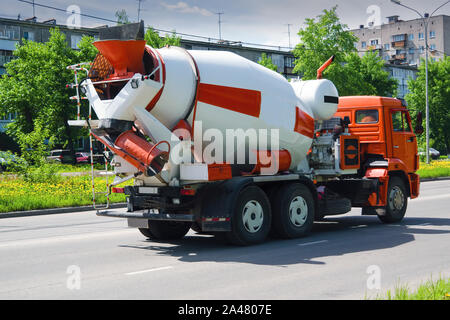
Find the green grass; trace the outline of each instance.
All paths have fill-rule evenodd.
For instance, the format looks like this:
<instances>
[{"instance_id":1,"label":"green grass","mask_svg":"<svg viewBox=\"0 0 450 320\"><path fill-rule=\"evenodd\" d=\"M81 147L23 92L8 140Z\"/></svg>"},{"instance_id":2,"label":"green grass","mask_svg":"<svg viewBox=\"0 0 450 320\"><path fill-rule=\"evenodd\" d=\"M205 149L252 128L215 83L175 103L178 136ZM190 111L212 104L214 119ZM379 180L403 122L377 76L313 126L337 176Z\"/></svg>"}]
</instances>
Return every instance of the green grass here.
<instances>
[{"instance_id":1,"label":"green grass","mask_svg":"<svg viewBox=\"0 0 450 320\"><path fill-rule=\"evenodd\" d=\"M428 165L425 163L420 162L420 168L418 172L418 175L422 178L431 178L446 177L450 177L450 161L448 160L435 160L437 161L433 161Z\"/></svg>"},{"instance_id":2,"label":"green grass","mask_svg":"<svg viewBox=\"0 0 450 320\"><path fill-rule=\"evenodd\" d=\"M24 211L30 210L65 207L89 205L92 205L92 197L91 176L64 177L56 176L54 178L43 181L26 181L23 177L0 175L0 212ZM96 178L96 191L106 191L106 187L104 178ZM121 194L113 194L109 197L112 203L125 202L125 195ZM104 195L99 195L97 199L97 203L105 203L106 199Z\"/></svg>"},{"instance_id":3,"label":"green grass","mask_svg":"<svg viewBox=\"0 0 450 320\"><path fill-rule=\"evenodd\" d=\"M420 285L416 290L411 290L407 285L403 285L397 286L393 291L389 290L383 297L378 296L377 300L450 300L450 278L445 279L441 278L435 281L431 279L425 283Z\"/></svg>"}]
</instances>

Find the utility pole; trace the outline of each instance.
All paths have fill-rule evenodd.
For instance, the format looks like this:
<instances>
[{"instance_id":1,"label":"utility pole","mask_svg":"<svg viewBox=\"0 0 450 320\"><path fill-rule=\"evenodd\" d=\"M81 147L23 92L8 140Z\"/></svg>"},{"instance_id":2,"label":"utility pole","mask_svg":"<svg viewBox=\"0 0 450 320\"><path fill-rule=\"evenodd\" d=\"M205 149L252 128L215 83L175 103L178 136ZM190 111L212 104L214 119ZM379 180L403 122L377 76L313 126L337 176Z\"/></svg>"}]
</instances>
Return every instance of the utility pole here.
<instances>
[{"instance_id":1,"label":"utility pole","mask_svg":"<svg viewBox=\"0 0 450 320\"><path fill-rule=\"evenodd\" d=\"M35 17L35 1L34 0L32 1L33 13L33 17Z\"/></svg>"},{"instance_id":2,"label":"utility pole","mask_svg":"<svg viewBox=\"0 0 450 320\"><path fill-rule=\"evenodd\" d=\"M137 0L138 2L138 21L136 22L140 22L140 14L143 9L141 9L141 3L145 1L146 0Z\"/></svg>"},{"instance_id":3,"label":"utility pole","mask_svg":"<svg viewBox=\"0 0 450 320\"><path fill-rule=\"evenodd\" d=\"M221 27L222 23L221 16L225 13L223 12L216 12L218 13L214 13L218 15L218 19L219 31L219 40L222 40L222 36Z\"/></svg>"},{"instance_id":4,"label":"utility pole","mask_svg":"<svg viewBox=\"0 0 450 320\"><path fill-rule=\"evenodd\" d=\"M291 39L290 26L291 28L292 24L286 24L288 28L288 32L289 44L289 49L291 49Z\"/></svg>"},{"instance_id":5,"label":"utility pole","mask_svg":"<svg viewBox=\"0 0 450 320\"><path fill-rule=\"evenodd\" d=\"M425 33L425 53L426 59L425 57L426 80L426 161L428 165L430 162L430 144L429 115L429 86L428 65L428 27L431 17L441 8L450 2L450 0L446 2L433 11L431 15L427 13L423 14L423 15L417 10L407 6L401 3L400 0L391 0L391 2L398 5L413 11L418 14L423 21Z\"/></svg>"}]
</instances>

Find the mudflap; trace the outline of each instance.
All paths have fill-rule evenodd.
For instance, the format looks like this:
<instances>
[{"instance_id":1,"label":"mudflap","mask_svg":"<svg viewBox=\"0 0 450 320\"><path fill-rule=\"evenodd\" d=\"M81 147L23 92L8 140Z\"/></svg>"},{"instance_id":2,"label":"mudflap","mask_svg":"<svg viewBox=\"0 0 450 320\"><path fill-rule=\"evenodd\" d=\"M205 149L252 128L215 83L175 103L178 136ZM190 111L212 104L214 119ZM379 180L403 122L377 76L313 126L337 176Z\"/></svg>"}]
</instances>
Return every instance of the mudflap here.
<instances>
[{"instance_id":1,"label":"mudflap","mask_svg":"<svg viewBox=\"0 0 450 320\"><path fill-rule=\"evenodd\" d=\"M253 183L253 179L249 177L238 177L230 180L208 185L201 189L199 196L198 206L195 208L196 213L195 215L201 220L196 222L200 225L203 232L230 232L232 228L231 220L233 216L235 203L242 189Z\"/></svg>"}]
</instances>

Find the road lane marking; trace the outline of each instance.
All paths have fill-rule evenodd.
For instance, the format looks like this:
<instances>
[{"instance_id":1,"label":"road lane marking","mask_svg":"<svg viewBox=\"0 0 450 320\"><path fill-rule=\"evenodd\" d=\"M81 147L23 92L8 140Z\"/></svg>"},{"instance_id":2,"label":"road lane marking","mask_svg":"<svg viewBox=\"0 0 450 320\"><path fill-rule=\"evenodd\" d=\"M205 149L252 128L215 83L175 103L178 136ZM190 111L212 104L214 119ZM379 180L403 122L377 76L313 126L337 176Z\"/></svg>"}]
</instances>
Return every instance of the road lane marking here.
<instances>
[{"instance_id":1,"label":"road lane marking","mask_svg":"<svg viewBox=\"0 0 450 320\"><path fill-rule=\"evenodd\" d=\"M412 200L412 202L425 201L432 200L436 200L441 199L450 198L450 194L446 194L444 195L428 196L424 197L420 197Z\"/></svg>"},{"instance_id":2,"label":"road lane marking","mask_svg":"<svg viewBox=\"0 0 450 320\"><path fill-rule=\"evenodd\" d=\"M134 229L123 229L119 230L112 231L90 232L92 233L86 232L78 234L74 233L75 234L65 235L63 236L59 235L51 237L37 238L24 239L9 241L11 240L0 241L0 249L6 248L9 249L20 246L32 246L47 245L55 243L59 245L61 242L74 241L78 241L91 240L97 238L122 236L130 234L130 235L136 232Z\"/></svg>"},{"instance_id":3,"label":"road lane marking","mask_svg":"<svg viewBox=\"0 0 450 320\"><path fill-rule=\"evenodd\" d=\"M306 243L298 244L298 246L308 246L318 244L325 243L329 241L327 240L324 240L320 241Z\"/></svg>"},{"instance_id":4,"label":"road lane marking","mask_svg":"<svg viewBox=\"0 0 450 320\"><path fill-rule=\"evenodd\" d=\"M153 272L158 271L166 270L170 269L174 269L173 268L172 266L166 266L168 267L163 267L150 269L139 271L126 273L124 274L128 276L132 275L136 275L140 274Z\"/></svg>"}]
</instances>

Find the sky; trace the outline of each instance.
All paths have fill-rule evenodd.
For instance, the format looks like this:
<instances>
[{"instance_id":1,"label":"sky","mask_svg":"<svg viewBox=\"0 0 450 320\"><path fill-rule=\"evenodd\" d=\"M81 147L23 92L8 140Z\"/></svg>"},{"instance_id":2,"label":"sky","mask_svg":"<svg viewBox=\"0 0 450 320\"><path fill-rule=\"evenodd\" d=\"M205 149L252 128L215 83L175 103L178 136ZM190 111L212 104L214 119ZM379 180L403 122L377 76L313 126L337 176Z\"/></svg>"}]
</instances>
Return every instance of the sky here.
<instances>
[{"instance_id":1,"label":"sky","mask_svg":"<svg viewBox=\"0 0 450 320\"><path fill-rule=\"evenodd\" d=\"M298 30L303 27L306 18L313 18L317 16L325 9L330 9L337 5L337 11L341 21L353 29L363 24L367 25L370 18L380 17L379 21L386 23L386 16L399 15L403 21L419 17L416 13L392 3L388 0L142 0L141 5L143 9L140 16L145 22L146 26L152 26L157 29L168 30L214 38L219 38L218 16L216 12L223 12L222 18L222 38L226 40L287 47L290 41L292 47L299 41ZM72 5L78 6L82 14L90 15L115 20L115 11L125 9L131 21L137 21L138 7L138 0L35 0L35 3L65 9ZM0 0L1 6L0 17L15 18L20 14L21 18L33 17L33 10L31 4L24 3L18 0ZM422 13L433 11L447 0L402 0L402 3L411 7ZM36 6L35 14L39 21L55 18L58 24L65 24L69 16L67 13ZM85 17L81 17L81 25L85 27L93 27L112 23ZM450 2L436 13L450 15ZM291 33L288 37L288 23Z\"/></svg>"}]
</instances>

